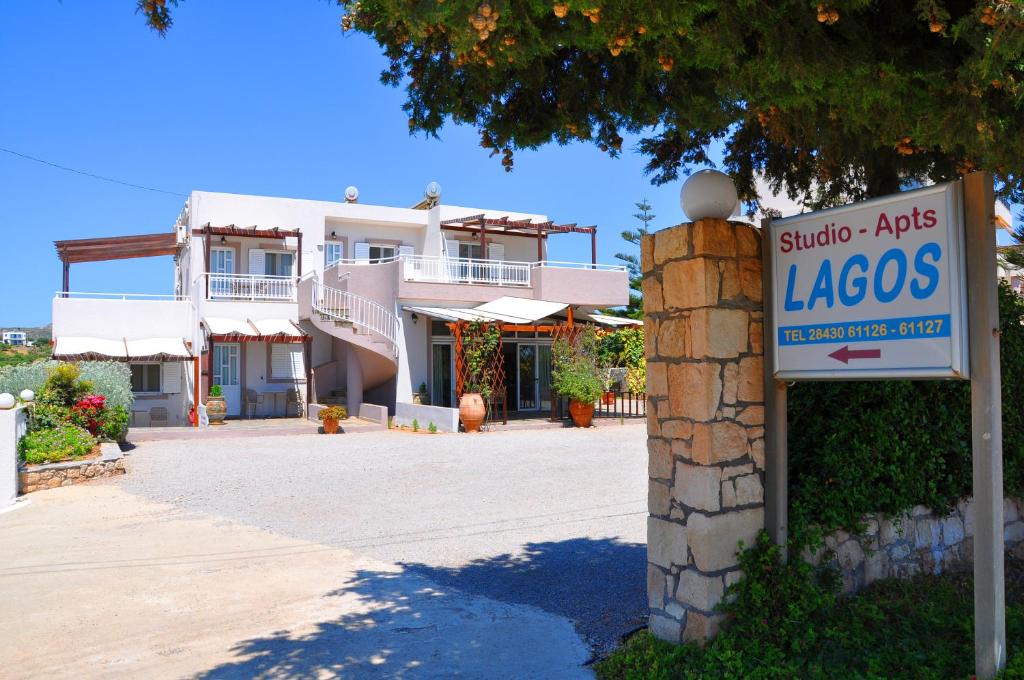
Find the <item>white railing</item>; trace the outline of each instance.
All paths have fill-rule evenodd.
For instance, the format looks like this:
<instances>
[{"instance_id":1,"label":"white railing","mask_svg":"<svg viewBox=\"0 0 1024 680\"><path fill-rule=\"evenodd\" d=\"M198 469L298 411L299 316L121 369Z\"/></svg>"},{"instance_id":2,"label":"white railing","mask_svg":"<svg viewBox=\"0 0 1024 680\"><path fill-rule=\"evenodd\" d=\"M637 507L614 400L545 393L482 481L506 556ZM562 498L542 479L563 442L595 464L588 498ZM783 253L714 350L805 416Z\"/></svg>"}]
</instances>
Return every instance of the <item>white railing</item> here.
<instances>
[{"instance_id":1,"label":"white railing","mask_svg":"<svg viewBox=\"0 0 1024 680\"><path fill-rule=\"evenodd\" d=\"M205 275L207 279L207 299L216 300L284 301L292 302L296 300L296 285L294 277L283 276L229 274L209 273Z\"/></svg>"},{"instance_id":2,"label":"white railing","mask_svg":"<svg viewBox=\"0 0 1024 680\"><path fill-rule=\"evenodd\" d=\"M169 294L127 293L68 292L56 291L55 297L60 298L83 299L106 299L129 300L176 301L189 301L189 296Z\"/></svg>"},{"instance_id":3,"label":"white railing","mask_svg":"<svg viewBox=\"0 0 1024 680\"><path fill-rule=\"evenodd\" d=\"M338 321L350 323L365 330L378 334L389 344L393 354L397 356L399 325L396 315L380 304L358 295L326 286L314 279L312 283L312 307L314 311L324 317Z\"/></svg>"},{"instance_id":4,"label":"white railing","mask_svg":"<svg viewBox=\"0 0 1024 680\"><path fill-rule=\"evenodd\" d=\"M529 287L531 283L530 271L531 267L530 263L492 260L419 256L407 256L402 256L404 277L406 281L438 282L443 283L492 285Z\"/></svg>"},{"instance_id":5,"label":"white railing","mask_svg":"<svg viewBox=\"0 0 1024 680\"><path fill-rule=\"evenodd\" d=\"M620 265L598 264L575 262L551 261L546 260L532 263L532 267L564 268L573 269L599 270L602 271L627 271L626 265Z\"/></svg>"}]
</instances>

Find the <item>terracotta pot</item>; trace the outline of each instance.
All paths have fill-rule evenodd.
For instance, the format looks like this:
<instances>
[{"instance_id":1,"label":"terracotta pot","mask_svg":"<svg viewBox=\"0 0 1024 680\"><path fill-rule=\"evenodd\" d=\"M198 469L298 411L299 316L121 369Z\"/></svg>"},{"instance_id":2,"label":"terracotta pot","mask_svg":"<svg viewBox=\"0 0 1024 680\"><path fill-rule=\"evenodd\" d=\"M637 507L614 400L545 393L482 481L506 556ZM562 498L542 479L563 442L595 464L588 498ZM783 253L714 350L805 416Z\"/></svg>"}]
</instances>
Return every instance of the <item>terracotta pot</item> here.
<instances>
[{"instance_id":1,"label":"terracotta pot","mask_svg":"<svg viewBox=\"0 0 1024 680\"><path fill-rule=\"evenodd\" d=\"M326 434L336 434L338 430L339 426L339 419L333 419L325 418L322 422L325 435Z\"/></svg>"},{"instance_id":2,"label":"terracotta pot","mask_svg":"<svg viewBox=\"0 0 1024 680\"><path fill-rule=\"evenodd\" d=\"M223 396L209 396L206 403L206 407L208 419L211 425L222 425L226 416L226 403Z\"/></svg>"},{"instance_id":3,"label":"terracotta pot","mask_svg":"<svg viewBox=\"0 0 1024 680\"><path fill-rule=\"evenodd\" d=\"M466 393L461 397L459 405L459 415L466 432L477 432L484 421L486 414L486 409L481 394L477 393Z\"/></svg>"},{"instance_id":4,"label":"terracotta pot","mask_svg":"<svg viewBox=\"0 0 1024 680\"><path fill-rule=\"evenodd\" d=\"M569 412L576 427L591 427L594 410L594 403L583 403L576 400L570 400L569 407Z\"/></svg>"},{"instance_id":5,"label":"terracotta pot","mask_svg":"<svg viewBox=\"0 0 1024 680\"><path fill-rule=\"evenodd\" d=\"M615 392L607 391L602 394L602 405L615 405L616 396Z\"/></svg>"}]
</instances>

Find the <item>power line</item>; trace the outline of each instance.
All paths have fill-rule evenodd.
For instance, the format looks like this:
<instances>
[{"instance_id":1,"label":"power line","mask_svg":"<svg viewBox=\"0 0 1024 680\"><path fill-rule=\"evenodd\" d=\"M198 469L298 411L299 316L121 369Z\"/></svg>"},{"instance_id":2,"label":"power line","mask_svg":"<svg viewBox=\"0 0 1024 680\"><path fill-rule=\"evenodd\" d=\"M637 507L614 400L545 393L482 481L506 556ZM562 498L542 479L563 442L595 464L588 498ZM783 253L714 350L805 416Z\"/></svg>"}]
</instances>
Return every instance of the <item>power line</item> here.
<instances>
[{"instance_id":1,"label":"power line","mask_svg":"<svg viewBox=\"0 0 1024 680\"><path fill-rule=\"evenodd\" d=\"M100 180L138 189L184 197L187 197L187 194L156 188L131 183L68 167L42 159L31 156L6 148L0 147L0 151L25 159L66 171L78 174Z\"/></svg>"}]
</instances>

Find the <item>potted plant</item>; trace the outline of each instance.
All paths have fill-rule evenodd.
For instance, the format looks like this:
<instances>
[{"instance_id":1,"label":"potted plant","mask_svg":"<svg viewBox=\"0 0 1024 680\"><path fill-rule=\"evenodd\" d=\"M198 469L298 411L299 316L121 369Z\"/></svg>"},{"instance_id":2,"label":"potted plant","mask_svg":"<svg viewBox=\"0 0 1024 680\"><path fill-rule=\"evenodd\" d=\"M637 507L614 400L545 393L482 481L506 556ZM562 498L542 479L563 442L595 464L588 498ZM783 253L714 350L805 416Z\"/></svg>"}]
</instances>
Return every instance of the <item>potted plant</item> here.
<instances>
[{"instance_id":1,"label":"potted plant","mask_svg":"<svg viewBox=\"0 0 1024 680\"><path fill-rule=\"evenodd\" d=\"M500 331L496 325L477 322L472 322L467 325L463 348L467 378L463 393L459 402L459 414L466 432L478 432L486 417L485 400L489 399L493 389L493 364L500 346L501 338Z\"/></svg>"},{"instance_id":2,"label":"potted plant","mask_svg":"<svg viewBox=\"0 0 1024 680\"><path fill-rule=\"evenodd\" d=\"M417 392L413 394L413 404L430 405L430 399L426 383L422 381Z\"/></svg>"},{"instance_id":3,"label":"potted plant","mask_svg":"<svg viewBox=\"0 0 1024 680\"><path fill-rule=\"evenodd\" d=\"M595 401L603 394L602 374L600 369L597 350L598 340L593 328L589 327L578 335L574 343L560 338L553 346L552 388L558 393L570 399L569 412L576 427L589 427L592 422Z\"/></svg>"},{"instance_id":4,"label":"potted plant","mask_svg":"<svg viewBox=\"0 0 1024 680\"><path fill-rule=\"evenodd\" d=\"M616 394L612 389L614 383L613 374L613 369L610 367L605 367L601 369L601 379L603 391L601 398L602 404L607 406L615 404Z\"/></svg>"},{"instance_id":5,"label":"potted plant","mask_svg":"<svg viewBox=\"0 0 1024 680\"><path fill-rule=\"evenodd\" d=\"M331 405L320 410L317 417L322 421L324 434L336 434L339 428L339 421L348 418L347 409L343 406L335 405Z\"/></svg>"},{"instance_id":6,"label":"potted plant","mask_svg":"<svg viewBox=\"0 0 1024 680\"><path fill-rule=\"evenodd\" d=\"M222 425L226 416L226 402L223 396L222 387L214 383L210 388L206 404L207 416L211 425Z\"/></svg>"}]
</instances>

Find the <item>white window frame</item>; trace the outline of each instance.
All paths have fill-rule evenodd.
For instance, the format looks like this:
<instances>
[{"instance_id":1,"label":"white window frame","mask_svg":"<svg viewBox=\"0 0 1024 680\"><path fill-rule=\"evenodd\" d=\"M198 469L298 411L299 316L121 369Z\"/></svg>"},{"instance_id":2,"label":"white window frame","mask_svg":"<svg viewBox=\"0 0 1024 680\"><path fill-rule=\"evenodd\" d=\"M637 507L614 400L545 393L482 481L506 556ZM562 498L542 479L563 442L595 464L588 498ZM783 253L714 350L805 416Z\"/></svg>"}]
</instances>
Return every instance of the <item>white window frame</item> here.
<instances>
[{"instance_id":1,"label":"white window frame","mask_svg":"<svg viewBox=\"0 0 1024 680\"><path fill-rule=\"evenodd\" d=\"M394 259L398 253L398 245L394 244L376 243L370 242L368 245L368 259L369 263L373 264L388 260ZM386 256L382 254L375 257L373 256L372 252L374 248L381 250L388 249L391 254Z\"/></svg>"},{"instance_id":2,"label":"white window frame","mask_svg":"<svg viewBox=\"0 0 1024 680\"><path fill-rule=\"evenodd\" d=\"M344 255L344 243L340 241L327 241L324 245L324 257L325 267L329 267L343 259ZM331 254L332 250L336 251L336 257L332 258Z\"/></svg>"},{"instance_id":3,"label":"white window frame","mask_svg":"<svg viewBox=\"0 0 1024 680\"><path fill-rule=\"evenodd\" d=\"M481 244L470 241L459 241L459 250L458 255L459 259L483 260L483 250ZM465 248L469 254L463 256L463 249ZM473 257L474 250L477 254L477 256Z\"/></svg>"},{"instance_id":4,"label":"white window frame","mask_svg":"<svg viewBox=\"0 0 1024 680\"><path fill-rule=\"evenodd\" d=\"M134 361L129 363L129 367L138 366L142 367L147 366L157 366L157 383L156 390L132 391L133 395L147 396L158 395L162 395L163 383L163 371L162 362L148 361ZM145 371L143 371L143 378L142 382L145 383Z\"/></svg>"},{"instance_id":5,"label":"white window frame","mask_svg":"<svg viewBox=\"0 0 1024 680\"><path fill-rule=\"evenodd\" d=\"M222 246L213 246L211 249L210 272L225 275L232 275L237 274L237 266L235 260L236 252L235 248ZM215 270L216 262L216 255L224 253L224 263L226 264L230 261L231 266L230 271L224 272L219 272Z\"/></svg>"},{"instance_id":6,"label":"white window frame","mask_svg":"<svg viewBox=\"0 0 1024 680\"><path fill-rule=\"evenodd\" d=\"M297 264L297 258L295 252L286 250L264 250L264 270L260 275L267 276L294 276ZM266 271L271 261L270 256L275 256L288 255L292 257L292 261L291 274L271 274Z\"/></svg>"}]
</instances>

